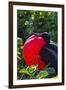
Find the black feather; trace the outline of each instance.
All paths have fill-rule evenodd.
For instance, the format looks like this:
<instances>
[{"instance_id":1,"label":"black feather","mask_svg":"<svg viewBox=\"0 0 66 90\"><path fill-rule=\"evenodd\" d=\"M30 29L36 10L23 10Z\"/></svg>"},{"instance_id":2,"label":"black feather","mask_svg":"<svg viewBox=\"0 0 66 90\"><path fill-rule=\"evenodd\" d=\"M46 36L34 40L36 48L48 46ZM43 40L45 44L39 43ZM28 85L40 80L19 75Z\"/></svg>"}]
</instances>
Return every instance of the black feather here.
<instances>
[{"instance_id":1,"label":"black feather","mask_svg":"<svg viewBox=\"0 0 66 90\"><path fill-rule=\"evenodd\" d=\"M58 69L58 64L57 51L57 46L56 46L52 44L48 44L45 48L42 48L40 52L40 56L42 57L42 61L43 59L46 64L50 64L50 66L55 68L56 72L57 75Z\"/></svg>"}]
</instances>

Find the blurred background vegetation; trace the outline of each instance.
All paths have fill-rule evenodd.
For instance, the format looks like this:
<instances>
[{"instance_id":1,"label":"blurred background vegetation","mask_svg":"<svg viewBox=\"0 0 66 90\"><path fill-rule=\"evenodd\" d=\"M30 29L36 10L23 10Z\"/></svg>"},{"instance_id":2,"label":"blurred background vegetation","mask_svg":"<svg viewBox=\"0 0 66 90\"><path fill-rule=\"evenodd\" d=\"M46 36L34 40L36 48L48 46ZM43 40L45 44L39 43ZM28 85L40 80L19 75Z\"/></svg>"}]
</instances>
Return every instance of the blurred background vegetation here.
<instances>
[{"instance_id":1,"label":"blurred background vegetation","mask_svg":"<svg viewBox=\"0 0 66 90\"><path fill-rule=\"evenodd\" d=\"M37 70L37 66L33 65L30 67L25 65L24 59L22 55L23 46L25 41L29 35L33 32L38 33L46 32L50 33L50 39L55 42L57 43L57 37L58 31L57 33L58 27L58 19L57 12L44 11L40 11L26 10L17 10L17 79L35 79L48 78L52 78L53 76L53 79L56 75L55 70L53 67L49 67L49 65L46 66L46 68L40 71L41 70Z\"/></svg>"},{"instance_id":2,"label":"blurred background vegetation","mask_svg":"<svg viewBox=\"0 0 66 90\"><path fill-rule=\"evenodd\" d=\"M45 32L49 32L50 33L50 37L52 41L57 42L57 35L58 31L57 33L58 25L57 27L58 23L57 19L58 21L57 12L45 11L40 11L26 10L18 10L17 13L17 23L18 27L17 25L18 33L17 33L19 38L20 36L23 40L24 42L28 36L33 32L35 32L36 33L37 32L39 33L42 32L40 33Z\"/></svg>"}]
</instances>

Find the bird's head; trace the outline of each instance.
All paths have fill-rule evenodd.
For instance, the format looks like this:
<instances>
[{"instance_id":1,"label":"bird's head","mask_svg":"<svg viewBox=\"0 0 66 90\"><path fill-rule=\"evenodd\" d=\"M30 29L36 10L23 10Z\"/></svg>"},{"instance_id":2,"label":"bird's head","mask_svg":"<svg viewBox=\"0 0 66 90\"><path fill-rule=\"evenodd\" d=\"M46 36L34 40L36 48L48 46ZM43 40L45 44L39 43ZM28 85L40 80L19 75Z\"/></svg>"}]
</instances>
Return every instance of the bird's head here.
<instances>
[{"instance_id":1,"label":"bird's head","mask_svg":"<svg viewBox=\"0 0 66 90\"><path fill-rule=\"evenodd\" d=\"M41 34L41 38L42 36L44 40L49 44L50 42L50 37L49 33L45 32Z\"/></svg>"},{"instance_id":2,"label":"bird's head","mask_svg":"<svg viewBox=\"0 0 66 90\"><path fill-rule=\"evenodd\" d=\"M42 32L44 33L33 33L30 35L36 35L34 36L42 37L47 43L48 45L50 42L50 34L46 32Z\"/></svg>"}]
</instances>

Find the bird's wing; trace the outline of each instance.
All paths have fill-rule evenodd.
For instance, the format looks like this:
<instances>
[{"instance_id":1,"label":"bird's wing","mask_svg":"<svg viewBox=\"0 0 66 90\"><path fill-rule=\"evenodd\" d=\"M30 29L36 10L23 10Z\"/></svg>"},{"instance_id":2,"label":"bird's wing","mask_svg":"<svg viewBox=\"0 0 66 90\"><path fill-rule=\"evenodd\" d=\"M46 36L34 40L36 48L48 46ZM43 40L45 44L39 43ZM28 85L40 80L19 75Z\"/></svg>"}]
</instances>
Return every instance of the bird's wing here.
<instances>
[{"instance_id":1,"label":"bird's wing","mask_svg":"<svg viewBox=\"0 0 66 90\"><path fill-rule=\"evenodd\" d=\"M58 59L57 56L57 46L53 45L54 44L49 44L49 45L42 49L40 53L40 56L43 58L42 61L43 59L46 64L50 64L50 66L55 68L56 72L57 72Z\"/></svg>"},{"instance_id":2,"label":"bird's wing","mask_svg":"<svg viewBox=\"0 0 66 90\"><path fill-rule=\"evenodd\" d=\"M53 43L49 43L51 44L46 45L46 48L48 48L54 51L54 53L55 51L57 55L58 51L58 47L57 44Z\"/></svg>"}]
</instances>

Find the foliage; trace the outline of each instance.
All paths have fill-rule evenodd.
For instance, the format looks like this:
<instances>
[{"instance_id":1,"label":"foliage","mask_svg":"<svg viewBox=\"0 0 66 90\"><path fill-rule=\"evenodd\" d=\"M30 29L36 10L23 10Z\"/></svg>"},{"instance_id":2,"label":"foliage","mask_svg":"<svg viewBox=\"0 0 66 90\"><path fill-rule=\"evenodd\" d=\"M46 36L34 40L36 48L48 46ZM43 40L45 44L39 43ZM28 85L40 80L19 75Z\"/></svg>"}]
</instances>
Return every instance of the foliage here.
<instances>
[{"instance_id":1,"label":"foliage","mask_svg":"<svg viewBox=\"0 0 66 90\"><path fill-rule=\"evenodd\" d=\"M57 27L58 23L57 19L58 21L57 17L58 18L57 16L57 12L52 11L54 12L50 11L40 11L26 10L18 10L17 13L17 25L18 31L17 29L18 33L17 33L19 38L20 37L21 37L24 43L25 41L28 36L29 35L33 32L39 32L37 33L44 32L49 32L50 33L50 37L52 41L57 42L57 33L58 25Z\"/></svg>"},{"instance_id":2,"label":"foliage","mask_svg":"<svg viewBox=\"0 0 66 90\"><path fill-rule=\"evenodd\" d=\"M34 79L49 78L54 78L56 76L55 69L52 67L46 66L46 68L42 70L38 70L37 67L37 65L35 65L29 66L25 65L24 59L22 54L23 46L24 43L28 36L33 32L37 33L36 32L40 33L45 32L51 33L50 34L50 39L55 42L57 42L57 32L58 26L57 27L58 23L57 19L58 21L57 17L58 18L57 14L58 16L57 12L45 11L41 11L25 10L17 10L17 79Z\"/></svg>"},{"instance_id":3,"label":"foliage","mask_svg":"<svg viewBox=\"0 0 66 90\"><path fill-rule=\"evenodd\" d=\"M56 75L55 69L53 67L49 67L49 65L45 65L47 66L42 70L38 70L37 68L37 65L33 65L29 66L25 65L24 59L22 55L23 46L23 42L22 38L17 38L17 79L21 80L26 79L36 79L49 78L54 78Z\"/></svg>"}]
</instances>

